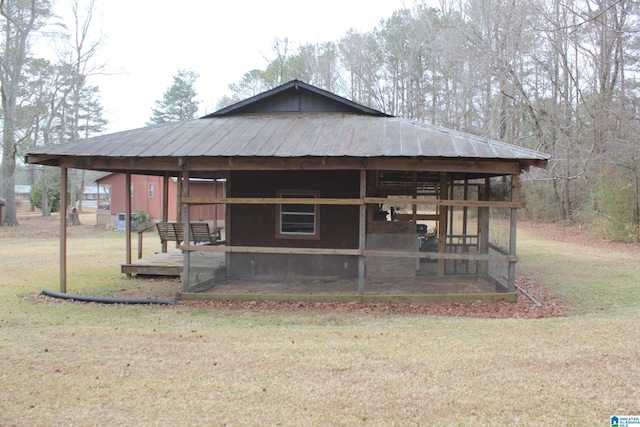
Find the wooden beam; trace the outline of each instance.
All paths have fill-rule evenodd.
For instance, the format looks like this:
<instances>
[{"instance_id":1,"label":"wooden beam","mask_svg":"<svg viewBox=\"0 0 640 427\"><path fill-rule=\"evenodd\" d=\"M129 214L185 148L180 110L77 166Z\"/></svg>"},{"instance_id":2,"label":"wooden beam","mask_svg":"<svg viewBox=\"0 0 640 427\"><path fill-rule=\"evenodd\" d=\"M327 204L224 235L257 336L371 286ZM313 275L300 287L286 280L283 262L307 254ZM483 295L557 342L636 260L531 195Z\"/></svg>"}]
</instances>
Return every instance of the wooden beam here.
<instances>
[{"instance_id":1,"label":"wooden beam","mask_svg":"<svg viewBox=\"0 0 640 427\"><path fill-rule=\"evenodd\" d=\"M482 261L491 259L495 260L514 261L518 260L517 256L507 255L493 255L477 253L450 253L384 250L337 249L327 248L306 248L284 247L266 247L232 246L194 245L183 245L179 248L186 252L207 252L230 253L276 254L293 255L325 255L400 258L431 259Z\"/></svg>"},{"instance_id":2,"label":"wooden beam","mask_svg":"<svg viewBox=\"0 0 640 427\"><path fill-rule=\"evenodd\" d=\"M364 199L366 204L405 204L428 205L441 206L466 207L496 207L517 208L521 208L525 205L521 202L511 201L464 200L430 199L410 198L390 198L368 197Z\"/></svg>"},{"instance_id":3,"label":"wooden beam","mask_svg":"<svg viewBox=\"0 0 640 427\"><path fill-rule=\"evenodd\" d=\"M67 200L68 193L67 189L68 173L67 168L61 168L61 175L60 184L61 188L60 193L61 198L59 203L60 207L60 252L59 256L60 268L60 292L66 293L67 287L67 218L66 214L68 209Z\"/></svg>"},{"instance_id":4,"label":"wooden beam","mask_svg":"<svg viewBox=\"0 0 640 427\"><path fill-rule=\"evenodd\" d=\"M295 158L203 156L178 158L169 156L148 158L142 157L113 157L79 156L41 159L36 155L30 155L29 160L33 163L93 170L104 170L125 173L132 170L142 173L156 171L160 176L166 171L177 173L182 170L215 172L233 170L388 170L444 172L499 175L518 174L530 164L535 165L540 162L530 160L468 159L383 157L369 158L347 157L307 157Z\"/></svg>"},{"instance_id":5,"label":"wooden beam","mask_svg":"<svg viewBox=\"0 0 640 427\"><path fill-rule=\"evenodd\" d=\"M476 253L450 253L428 252L393 251L377 250L364 250L364 256L369 257L402 258L436 259L437 260L457 260L480 261L486 261L490 259L495 260L514 261L518 260L517 256L505 255L492 255Z\"/></svg>"},{"instance_id":6,"label":"wooden beam","mask_svg":"<svg viewBox=\"0 0 640 427\"><path fill-rule=\"evenodd\" d=\"M190 204L293 204L316 205L363 205L363 199L322 198L224 198L189 198L183 197L182 202Z\"/></svg>"},{"instance_id":7,"label":"wooden beam","mask_svg":"<svg viewBox=\"0 0 640 427\"><path fill-rule=\"evenodd\" d=\"M214 252L237 253L275 254L313 255L328 255L351 256L358 256L362 254L359 249L342 249L320 248L306 248L284 247L260 247L238 246L224 246L202 245L188 245L184 244L179 248L185 252Z\"/></svg>"},{"instance_id":8,"label":"wooden beam","mask_svg":"<svg viewBox=\"0 0 640 427\"><path fill-rule=\"evenodd\" d=\"M198 204L225 204L229 205L236 204L292 204L315 205L353 205L372 204L407 204L440 206L479 207L492 207L521 208L525 205L521 202L513 201L457 200L435 199L405 198L365 197L364 199L332 198L220 198L196 198L182 197L182 203L197 205Z\"/></svg>"}]
</instances>

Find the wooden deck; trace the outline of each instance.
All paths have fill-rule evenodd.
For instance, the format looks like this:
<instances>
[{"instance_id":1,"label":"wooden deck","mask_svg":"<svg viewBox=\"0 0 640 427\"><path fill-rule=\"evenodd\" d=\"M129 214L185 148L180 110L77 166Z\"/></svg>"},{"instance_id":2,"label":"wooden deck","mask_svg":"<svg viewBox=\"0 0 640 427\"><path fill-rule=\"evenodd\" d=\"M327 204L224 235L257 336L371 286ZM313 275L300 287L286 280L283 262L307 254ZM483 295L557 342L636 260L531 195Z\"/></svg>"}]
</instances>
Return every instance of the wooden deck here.
<instances>
[{"instance_id":1,"label":"wooden deck","mask_svg":"<svg viewBox=\"0 0 640 427\"><path fill-rule=\"evenodd\" d=\"M182 250L174 248L165 253L160 252L152 255L135 260L130 264L121 264L121 272L126 274L133 275L166 276L181 276L183 271L184 258ZM211 267L211 265L219 265L224 259L224 253L219 253L195 251L191 253L191 265L194 270L202 267L206 269Z\"/></svg>"},{"instance_id":2,"label":"wooden deck","mask_svg":"<svg viewBox=\"0 0 640 427\"><path fill-rule=\"evenodd\" d=\"M157 253L150 256L135 260L130 264L121 264L121 272L125 274L134 275L176 276L181 276L183 269L183 255L181 251L176 248L165 253Z\"/></svg>"}]
</instances>

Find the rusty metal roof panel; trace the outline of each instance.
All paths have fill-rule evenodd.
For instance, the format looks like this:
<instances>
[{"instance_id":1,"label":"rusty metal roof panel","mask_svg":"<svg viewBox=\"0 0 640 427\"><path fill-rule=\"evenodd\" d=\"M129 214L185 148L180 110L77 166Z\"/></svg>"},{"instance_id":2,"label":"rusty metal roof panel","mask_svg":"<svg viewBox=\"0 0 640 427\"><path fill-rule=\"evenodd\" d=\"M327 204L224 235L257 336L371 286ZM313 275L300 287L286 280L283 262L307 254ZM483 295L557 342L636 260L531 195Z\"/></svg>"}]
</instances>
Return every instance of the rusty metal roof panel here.
<instances>
[{"instance_id":1,"label":"rusty metal roof panel","mask_svg":"<svg viewBox=\"0 0 640 427\"><path fill-rule=\"evenodd\" d=\"M173 134L168 138L158 138L156 142L149 145L147 155L160 157L165 156L179 156L184 155L190 151L190 147L202 143L201 136L207 134L206 128L205 124L195 120L184 121L181 127L181 131Z\"/></svg>"},{"instance_id":2,"label":"rusty metal roof panel","mask_svg":"<svg viewBox=\"0 0 640 427\"><path fill-rule=\"evenodd\" d=\"M318 148L322 142L321 139L324 139L328 137L324 134L324 130L331 130L336 128L327 124L327 117L319 120L309 120L305 121L305 127L300 137L300 141L307 141L303 143L298 142L291 152L291 157L297 157L313 155L318 155L322 156L325 152L326 148Z\"/></svg>"},{"instance_id":3,"label":"rusty metal roof panel","mask_svg":"<svg viewBox=\"0 0 640 427\"><path fill-rule=\"evenodd\" d=\"M310 142L312 132L306 133L312 122L305 116L295 122L294 126L291 127L288 134L280 141L273 141L274 148L276 147L273 155L277 157L294 157L294 152L299 152L298 156L304 156L310 153L312 144Z\"/></svg>"},{"instance_id":4,"label":"rusty metal roof panel","mask_svg":"<svg viewBox=\"0 0 640 427\"><path fill-rule=\"evenodd\" d=\"M217 151L218 155L225 156L255 156L256 150L262 144L257 144L260 140L260 135L264 135L270 133L265 128L269 125L269 121L263 120L250 120L241 124L237 122L233 123L233 131L226 134L224 138L226 141L221 145ZM198 146L198 152L188 154L191 155L206 155L209 147L205 140L205 143Z\"/></svg>"},{"instance_id":5,"label":"rusty metal roof panel","mask_svg":"<svg viewBox=\"0 0 640 427\"><path fill-rule=\"evenodd\" d=\"M356 128L356 120L347 120L340 123L332 120L327 124L336 128L336 133L331 148L329 152L336 153L337 156L347 156L352 147ZM322 154L326 156L326 153Z\"/></svg>"},{"instance_id":6,"label":"rusty metal roof panel","mask_svg":"<svg viewBox=\"0 0 640 427\"><path fill-rule=\"evenodd\" d=\"M220 147L224 142L225 135L234 132L235 123L230 122L226 119L222 119L216 123L210 123L196 119L184 122L186 126L193 127L191 135L194 135L190 139L186 139L182 141L173 141L170 145L166 145L162 151L162 155L177 157L185 157L198 154L206 150L222 149Z\"/></svg>"},{"instance_id":7,"label":"rusty metal roof panel","mask_svg":"<svg viewBox=\"0 0 640 427\"><path fill-rule=\"evenodd\" d=\"M332 123L328 123L332 120L332 117L326 117L319 124L319 128L315 142L310 142L312 146L309 152L309 156L324 156L326 153L331 151L334 140L339 129L339 127ZM299 151L295 154L301 155L303 151Z\"/></svg>"},{"instance_id":8,"label":"rusty metal roof panel","mask_svg":"<svg viewBox=\"0 0 640 427\"><path fill-rule=\"evenodd\" d=\"M124 155L138 157L157 156L163 149L174 150L178 143L183 144L193 136L193 131L188 122L184 122L181 126L173 126L169 124L150 127L144 138L139 141L133 140L129 146L129 153Z\"/></svg>"},{"instance_id":9,"label":"rusty metal roof panel","mask_svg":"<svg viewBox=\"0 0 640 427\"><path fill-rule=\"evenodd\" d=\"M345 149L343 153L344 156L353 157L364 157L368 154L367 150L369 133L371 128L370 123L367 121L355 119L352 128L353 134L352 132L350 143Z\"/></svg>"}]
</instances>

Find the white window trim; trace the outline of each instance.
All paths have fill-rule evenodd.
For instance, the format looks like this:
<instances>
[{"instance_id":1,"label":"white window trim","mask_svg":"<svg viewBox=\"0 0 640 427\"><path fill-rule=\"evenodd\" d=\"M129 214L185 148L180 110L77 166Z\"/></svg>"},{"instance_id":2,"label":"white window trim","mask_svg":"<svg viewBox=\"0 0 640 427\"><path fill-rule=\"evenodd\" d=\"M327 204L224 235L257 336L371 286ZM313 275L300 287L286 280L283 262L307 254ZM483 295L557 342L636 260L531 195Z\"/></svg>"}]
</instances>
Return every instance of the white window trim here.
<instances>
[{"instance_id":1,"label":"white window trim","mask_svg":"<svg viewBox=\"0 0 640 427\"><path fill-rule=\"evenodd\" d=\"M155 195L155 187L153 183L149 183L148 186L148 197L149 199L153 199Z\"/></svg>"},{"instance_id":2,"label":"white window trim","mask_svg":"<svg viewBox=\"0 0 640 427\"><path fill-rule=\"evenodd\" d=\"M313 240L318 240L320 237L320 232L319 227L320 223L319 218L319 205L311 205L315 210L307 215L314 215L314 233L294 232L283 232L282 227L283 209L281 208L287 204L278 204L276 208L276 239L290 239ZM319 198L320 192L316 190L277 190L277 197L280 198L284 196L289 197L301 197L305 198L310 197L315 198Z\"/></svg>"}]
</instances>

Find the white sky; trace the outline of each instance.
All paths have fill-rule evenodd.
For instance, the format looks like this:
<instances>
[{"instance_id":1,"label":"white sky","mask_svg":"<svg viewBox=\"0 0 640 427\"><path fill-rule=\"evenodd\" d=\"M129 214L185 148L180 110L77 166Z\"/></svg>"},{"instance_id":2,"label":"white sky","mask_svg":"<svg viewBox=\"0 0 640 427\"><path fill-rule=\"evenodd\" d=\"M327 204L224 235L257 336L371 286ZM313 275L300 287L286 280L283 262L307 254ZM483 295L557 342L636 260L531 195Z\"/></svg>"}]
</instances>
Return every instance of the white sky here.
<instances>
[{"instance_id":1,"label":"white sky","mask_svg":"<svg viewBox=\"0 0 640 427\"><path fill-rule=\"evenodd\" d=\"M109 133L145 126L155 102L172 83L172 78L179 69L190 69L201 75L196 84L202 114L214 111L218 99L229 92L226 86L240 80L245 72L255 68L263 69L266 65L264 57L273 58L272 48L275 38L287 38L296 45L338 40L351 28L364 32L372 30L381 20L390 17L394 10L413 6L413 0L318 0L314 2L301 0L144 0L100 0L95 28L101 27L107 43L101 49L102 60L107 64L109 75L94 77L94 83L100 87ZM59 8L66 1L58 0Z\"/></svg>"}]
</instances>

